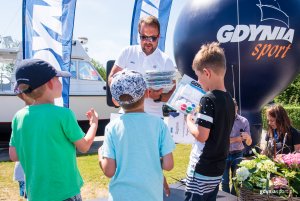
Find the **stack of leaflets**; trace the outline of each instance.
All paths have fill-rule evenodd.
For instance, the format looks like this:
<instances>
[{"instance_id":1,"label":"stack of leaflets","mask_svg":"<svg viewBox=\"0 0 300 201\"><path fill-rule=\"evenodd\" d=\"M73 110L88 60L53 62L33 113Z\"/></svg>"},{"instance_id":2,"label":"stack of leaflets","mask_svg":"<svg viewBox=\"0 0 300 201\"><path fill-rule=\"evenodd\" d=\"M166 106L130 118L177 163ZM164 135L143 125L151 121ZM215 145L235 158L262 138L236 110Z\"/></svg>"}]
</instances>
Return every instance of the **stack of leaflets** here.
<instances>
[{"instance_id":1,"label":"stack of leaflets","mask_svg":"<svg viewBox=\"0 0 300 201\"><path fill-rule=\"evenodd\" d=\"M163 89L163 93L166 93L170 91L174 86L173 80L174 80L176 73L176 71L146 71L145 75L144 76L147 86L147 87L152 89L155 90Z\"/></svg>"},{"instance_id":2,"label":"stack of leaflets","mask_svg":"<svg viewBox=\"0 0 300 201\"><path fill-rule=\"evenodd\" d=\"M175 110L176 110L185 114L193 113L197 111L197 107L199 111L199 106L200 100L205 93L205 92L201 87L197 81L186 75L184 75L167 103L167 105Z\"/></svg>"}]
</instances>

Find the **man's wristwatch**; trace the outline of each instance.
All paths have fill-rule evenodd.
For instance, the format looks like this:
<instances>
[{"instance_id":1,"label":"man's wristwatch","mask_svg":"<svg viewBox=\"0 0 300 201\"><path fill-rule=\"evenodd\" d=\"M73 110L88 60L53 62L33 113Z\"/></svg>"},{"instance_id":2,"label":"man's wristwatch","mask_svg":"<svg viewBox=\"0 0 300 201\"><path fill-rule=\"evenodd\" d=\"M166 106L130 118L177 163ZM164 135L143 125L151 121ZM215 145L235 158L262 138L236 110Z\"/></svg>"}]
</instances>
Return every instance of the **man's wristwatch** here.
<instances>
[{"instance_id":1,"label":"man's wristwatch","mask_svg":"<svg viewBox=\"0 0 300 201\"><path fill-rule=\"evenodd\" d=\"M156 102L161 102L162 98L162 95L160 94L159 98L155 100L152 101Z\"/></svg>"}]
</instances>

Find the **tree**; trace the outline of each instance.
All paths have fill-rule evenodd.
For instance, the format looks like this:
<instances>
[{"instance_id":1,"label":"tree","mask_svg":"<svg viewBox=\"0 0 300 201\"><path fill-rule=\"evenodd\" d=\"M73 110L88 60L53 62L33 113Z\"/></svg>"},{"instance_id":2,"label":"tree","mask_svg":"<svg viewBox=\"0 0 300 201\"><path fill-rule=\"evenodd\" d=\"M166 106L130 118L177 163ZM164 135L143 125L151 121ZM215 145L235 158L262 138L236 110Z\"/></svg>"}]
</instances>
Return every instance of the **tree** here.
<instances>
[{"instance_id":1,"label":"tree","mask_svg":"<svg viewBox=\"0 0 300 201\"><path fill-rule=\"evenodd\" d=\"M11 79L11 76L13 72L14 68L14 64L13 63L9 63L7 64L0 64L0 74L1 78L4 77Z\"/></svg>"},{"instance_id":2,"label":"tree","mask_svg":"<svg viewBox=\"0 0 300 201\"><path fill-rule=\"evenodd\" d=\"M300 74L298 74L298 75L294 81L281 93L275 98L275 102L277 102L283 104L296 105L300 105Z\"/></svg>"},{"instance_id":3,"label":"tree","mask_svg":"<svg viewBox=\"0 0 300 201\"><path fill-rule=\"evenodd\" d=\"M106 81L106 70L103 65L104 64L102 64L99 62L93 59L92 58L91 62L98 72L103 79L104 80Z\"/></svg>"},{"instance_id":4,"label":"tree","mask_svg":"<svg viewBox=\"0 0 300 201\"><path fill-rule=\"evenodd\" d=\"M4 71L9 72L7 73L12 74L14 69L14 63L9 63L5 65L4 66Z\"/></svg>"}]
</instances>

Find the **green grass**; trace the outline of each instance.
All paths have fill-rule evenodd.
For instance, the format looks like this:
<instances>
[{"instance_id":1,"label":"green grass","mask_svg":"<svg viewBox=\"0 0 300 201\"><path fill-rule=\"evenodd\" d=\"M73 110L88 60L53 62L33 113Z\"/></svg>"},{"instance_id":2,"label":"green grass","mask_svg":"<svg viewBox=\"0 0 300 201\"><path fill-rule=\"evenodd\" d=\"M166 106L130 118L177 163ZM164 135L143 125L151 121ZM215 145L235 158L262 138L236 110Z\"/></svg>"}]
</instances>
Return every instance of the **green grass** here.
<instances>
[{"instance_id":1,"label":"green grass","mask_svg":"<svg viewBox=\"0 0 300 201\"><path fill-rule=\"evenodd\" d=\"M19 196L18 197L19 192L18 187L18 183L14 181L13 180L14 163L12 162L1 162L0 165L0 200L18 200Z\"/></svg>"},{"instance_id":2,"label":"green grass","mask_svg":"<svg viewBox=\"0 0 300 201\"><path fill-rule=\"evenodd\" d=\"M99 197L107 196L107 188L109 181L109 179L105 177L99 167L98 163L97 154L87 155L77 157L79 169L84 181L84 185L81 191L83 200L87 200ZM19 196L18 183L12 180L14 167L14 162L0 162L0 200L20 200ZM177 144L175 150L173 154L174 158L175 166L173 170L169 172L164 172L167 179L168 183L175 183L176 181L185 177L186 170L189 159L190 149L191 151L191 145L187 145Z\"/></svg>"},{"instance_id":3,"label":"green grass","mask_svg":"<svg viewBox=\"0 0 300 201\"><path fill-rule=\"evenodd\" d=\"M176 183L176 180L178 180L182 179L186 177L186 171L189 160L189 157L191 149L191 145L187 145L177 144L176 147L175 151L173 152L174 160L174 166L173 170L168 172L166 170L164 173L165 177L166 176L168 183Z\"/></svg>"}]
</instances>

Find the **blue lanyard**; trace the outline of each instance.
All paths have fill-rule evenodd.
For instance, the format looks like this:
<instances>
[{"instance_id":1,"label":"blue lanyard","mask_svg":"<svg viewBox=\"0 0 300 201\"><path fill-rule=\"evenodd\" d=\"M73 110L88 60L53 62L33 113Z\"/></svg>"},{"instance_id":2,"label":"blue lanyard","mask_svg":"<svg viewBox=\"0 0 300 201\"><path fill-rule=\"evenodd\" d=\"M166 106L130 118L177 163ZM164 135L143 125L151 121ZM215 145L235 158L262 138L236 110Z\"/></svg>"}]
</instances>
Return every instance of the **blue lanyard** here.
<instances>
[{"instance_id":1,"label":"blue lanyard","mask_svg":"<svg viewBox=\"0 0 300 201\"><path fill-rule=\"evenodd\" d=\"M277 132L275 128L273 131L273 135L276 142L276 144L279 140L279 137Z\"/></svg>"}]
</instances>

